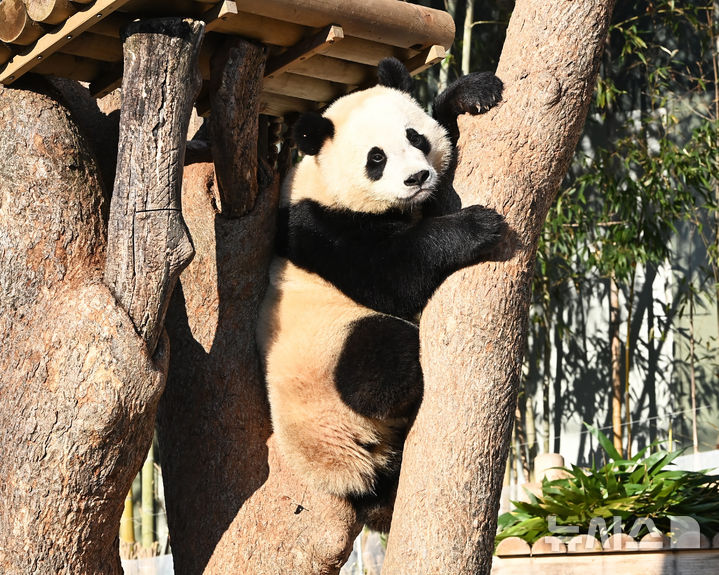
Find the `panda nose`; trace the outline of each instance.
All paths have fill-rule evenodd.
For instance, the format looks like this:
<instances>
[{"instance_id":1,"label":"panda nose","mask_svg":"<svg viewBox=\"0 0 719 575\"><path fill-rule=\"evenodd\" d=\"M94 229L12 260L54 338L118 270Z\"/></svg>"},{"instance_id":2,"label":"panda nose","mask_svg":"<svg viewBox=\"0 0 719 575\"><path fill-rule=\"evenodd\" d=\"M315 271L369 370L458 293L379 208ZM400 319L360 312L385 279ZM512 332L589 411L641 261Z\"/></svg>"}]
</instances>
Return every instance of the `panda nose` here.
<instances>
[{"instance_id":1,"label":"panda nose","mask_svg":"<svg viewBox=\"0 0 719 575\"><path fill-rule=\"evenodd\" d=\"M407 186L421 186L428 178L430 174L428 170L422 170L408 177L403 183Z\"/></svg>"}]
</instances>

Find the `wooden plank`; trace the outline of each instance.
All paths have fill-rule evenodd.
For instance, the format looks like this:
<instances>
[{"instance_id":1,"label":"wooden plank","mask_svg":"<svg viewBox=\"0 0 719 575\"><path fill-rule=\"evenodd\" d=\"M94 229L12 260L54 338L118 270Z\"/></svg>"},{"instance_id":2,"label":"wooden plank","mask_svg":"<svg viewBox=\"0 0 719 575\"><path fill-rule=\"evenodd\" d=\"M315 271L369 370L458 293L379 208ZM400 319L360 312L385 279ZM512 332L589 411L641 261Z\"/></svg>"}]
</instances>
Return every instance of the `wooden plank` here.
<instances>
[{"instance_id":1,"label":"wooden plank","mask_svg":"<svg viewBox=\"0 0 719 575\"><path fill-rule=\"evenodd\" d=\"M98 76L91 80L89 90L92 96L99 99L114 91L116 89L121 87L123 67L122 61L105 68Z\"/></svg>"},{"instance_id":2,"label":"wooden plank","mask_svg":"<svg viewBox=\"0 0 719 575\"><path fill-rule=\"evenodd\" d=\"M435 64L442 61L446 57L446 52L443 46L435 45L406 61L405 64L411 75L416 75Z\"/></svg>"},{"instance_id":3,"label":"wooden plank","mask_svg":"<svg viewBox=\"0 0 719 575\"><path fill-rule=\"evenodd\" d=\"M360 63L376 67L380 60L387 57L396 57L402 61L406 61L416 54L416 52L402 49L389 45L354 37L349 37L345 35L344 41L335 43L325 52L326 56Z\"/></svg>"},{"instance_id":4,"label":"wooden plank","mask_svg":"<svg viewBox=\"0 0 719 575\"><path fill-rule=\"evenodd\" d=\"M12 51L7 45L0 43L0 65L4 64L10 59L12 55Z\"/></svg>"},{"instance_id":5,"label":"wooden plank","mask_svg":"<svg viewBox=\"0 0 719 575\"><path fill-rule=\"evenodd\" d=\"M276 19L267 18L248 12L228 12L211 22L211 31L240 36L274 46L289 47L299 43L303 38L306 32L304 27ZM226 5L235 4L234 2L222 2Z\"/></svg>"},{"instance_id":6,"label":"wooden plank","mask_svg":"<svg viewBox=\"0 0 719 575\"><path fill-rule=\"evenodd\" d=\"M314 110L320 107L316 102L277 94L263 93L260 99L260 113L277 117L282 117L292 113L302 112Z\"/></svg>"},{"instance_id":7,"label":"wooden plank","mask_svg":"<svg viewBox=\"0 0 719 575\"><path fill-rule=\"evenodd\" d=\"M31 44L44 33L43 28L28 16L25 6L21 0L2 0L0 3L0 41L11 44L26 45Z\"/></svg>"},{"instance_id":8,"label":"wooden plank","mask_svg":"<svg viewBox=\"0 0 719 575\"><path fill-rule=\"evenodd\" d=\"M98 35L91 32L86 32L71 41L60 49L61 54L62 53L85 57L105 62L118 62L123 59L122 44L120 40Z\"/></svg>"},{"instance_id":9,"label":"wooden plank","mask_svg":"<svg viewBox=\"0 0 719 575\"><path fill-rule=\"evenodd\" d=\"M687 551L598 553L582 555L548 555L530 558L524 557L494 557L491 575L525 575L529 573L533 575L621 575L639 573L670 575L684 575L688 573L695 575L716 575L719 571L719 552L715 550L693 550Z\"/></svg>"},{"instance_id":10,"label":"wooden plank","mask_svg":"<svg viewBox=\"0 0 719 575\"><path fill-rule=\"evenodd\" d=\"M47 58L71 40L125 4L130 0L97 0L91 6L70 16L65 23L54 31L46 34L38 40L34 47L26 53L13 57L0 74L0 83L9 84L36 66L39 61ZM4 4L9 0L3 0L0 5Z\"/></svg>"},{"instance_id":11,"label":"wooden plank","mask_svg":"<svg viewBox=\"0 0 719 575\"><path fill-rule=\"evenodd\" d=\"M216 31L216 28L230 16L235 15L238 13L236 2L231 0L223 0L212 8L203 13L201 18L205 23L205 31L208 32Z\"/></svg>"},{"instance_id":12,"label":"wooden plank","mask_svg":"<svg viewBox=\"0 0 719 575\"><path fill-rule=\"evenodd\" d=\"M405 2L381 0L335 0L331 2L323 0L243 0L240 4L241 10L269 18L277 19L312 28L323 28L332 24L340 25L344 29L345 35L406 48L421 49L436 44L449 48L454 40L455 29L453 20L448 13Z\"/></svg>"},{"instance_id":13,"label":"wooden plank","mask_svg":"<svg viewBox=\"0 0 719 575\"><path fill-rule=\"evenodd\" d=\"M342 84L331 83L324 80L288 73L284 73L271 78L265 78L263 84L263 91L273 94L277 94L295 97L317 102L328 102L343 94L346 90L346 86Z\"/></svg>"},{"instance_id":14,"label":"wooden plank","mask_svg":"<svg viewBox=\"0 0 719 575\"><path fill-rule=\"evenodd\" d=\"M88 82L92 80L100 74L103 64L97 60L89 59L76 56L57 53L52 55L37 64L33 71L41 74L58 76L84 82Z\"/></svg>"},{"instance_id":15,"label":"wooden plank","mask_svg":"<svg viewBox=\"0 0 719 575\"><path fill-rule=\"evenodd\" d=\"M317 54L321 54L325 52L337 42L342 40L344 36L342 28L334 25L330 25L317 34L310 37L289 48L284 52L273 58L268 62L265 73L265 77L272 78L280 74L290 68L294 63L305 61Z\"/></svg>"},{"instance_id":16,"label":"wooden plank","mask_svg":"<svg viewBox=\"0 0 719 575\"><path fill-rule=\"evenodd\" d=\"M275 94L263 91L260 97L260 106L259 113L275 117L283 117L289 114L315 110L321 107L321 104L310 100L288 96L280 94ZM207 94L201 94L196 103L195 107L199 116L206 117L211 113L211 108L209 98Z\"/></svg>"},{"instance_id":17,"label":"wooden plank","mask_svg":"<svg viewBox=\"0 0 719 575\"><path fill-rule=\"evenodd\" d=\"M24 0L28 15L33 21L54 25L64 22L71 14L75 13L76 9L69 0Z\"/></svg>"},{"instance_id":18,"label":"wooden plank","mask_svg":"<svg viewBox=\"0 0 719 575\"><path fill-rule=\"evenodd\" d=\"M376 71L374 67L352 62L345 61L321 55L315 55L307 60L294 62L289 69L290 73L307 76L348 85L362 85L371 81L376 78Z\"/></svg>"},{"instance_id":19,"label":"wooden plank","mask_svg":"<svg viewBox=\"0 0 719 575\"><path fill-rule=\"evenodd\" d=\"M132 21L132 18L119 13L113 13L94 24L91 29L92 33L112 38L120 38L120 30Z\"/></svg>"},{"instance_id":20,"label":"wooden plank","mask_svg":"<svg viewBox=\"0 0 719 575\"><path fill-rule=\"evenodd\" d=\"M519 537L507 537L500 542L497 546L496 551L497 556L503 557L506 556L529 556L531 551L529 544Z\"/></svg>"}]
</instances>

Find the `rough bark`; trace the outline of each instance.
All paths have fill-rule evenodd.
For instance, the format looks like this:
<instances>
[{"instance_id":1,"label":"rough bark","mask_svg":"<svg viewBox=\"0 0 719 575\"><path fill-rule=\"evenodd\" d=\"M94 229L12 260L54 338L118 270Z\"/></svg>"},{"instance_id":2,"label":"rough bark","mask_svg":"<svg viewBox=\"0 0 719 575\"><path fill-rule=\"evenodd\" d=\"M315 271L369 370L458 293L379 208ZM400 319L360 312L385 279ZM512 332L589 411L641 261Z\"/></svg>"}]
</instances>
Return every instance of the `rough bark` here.
<instances>
[{"instance_id":1,"label":"rough bark","mask_svg":"<svg viewBox=\"0 0 719 575\"><path fill-rule=\"evenodd\" d=\"M134 22L125 30L124 63L118 161L108 231L108 251L104 280L128 314L152 353L163 329L165 312L177 279L192 258L194 249L182 218L180 196L185 146L190 113L201 84L197 61L204 30L204 23L172 18Z\"/></svg>"},{"instance_id":2,"label":"rough bark","mask_svg":"<svg viewBox=\"0 0 719 575\"><path fill-rule=\"evenodd\" d=\"M424 312L421 323L421 351L425 382L424 400L406 444L399 490L383 573L489 574L498 506L519 382L536 248L541 227L570 161L588 109L613 4L611 0L565 0L549 3L538 0L517 0L496 74L505 82L504 103L484 116L461 119L460 157L454 184L465 205L478 203L493 207L505 215L511 233L496 252L500 261L482 264L453 275L437 292Z\"/></svg>"},{"instance_id":3,"label":"rough bark","mask_svg":"<svg viewBox=\"0 0 719 575\"><path fill-rule=\"evenodd\" d=\"M102 282L106 233L101 182L92 152L66 107L34 86L32 90L0 88L0 254L0 478L0 572L9 574L82 573L121 574L118 552L118 529L124 498L151 440L156 405L162 392L167 365L166 340L162 340L152 360L125 312Z\"/></svg>"},{"instance_id":4,"label":"rough bark","mask_svg":"<svg viewBox=\"0 0 719 575\"><path fill-rule=\"evenodd\" d=\"M186 168L183 191L183 214L194 239L196 257L182 275L168 312L167 327L173 349L167 388L159 411L159 437L169 524L177 573L193 575L201 573L250 575L288 573L293 575L335 573L350 552L353 539L360 528L353 510L345 501L309 491L282 463L272 442L269 409L255 338L256 315L267 283L267 269L272 253L278 186L276 177L270 186L258 182L257 157L217 160L214 171L212 164L194 164ZM238 155L257 155L258 118L246 116L241 129L233 125L244 112L239 108L254 109L257 103L264 60L259 49L239 41L217 60L229 63L229 69L214 71L223 75L221 85L228 98L243 98L212 107L213 151L219 142L229 142ZM226 184L221 192L217 180Z\"/></svg>"},{"instance_id":5,"label":"rough bark","mask_svg":"<svg viewBox=\"0 0 719 575\"><path fill-rule=\"evenodd\" d=\"M219 191L219 210L225 217L238 217L247 213L254 207L259 187L257 176L257 156L259 100L256 96L261 87L266 55L264 49L239 38L228 38L223 48L214 53L211 63L210 101L212 112L209 120L210 126L212 158L215 164Z\"/></svg>"}]
</instances>

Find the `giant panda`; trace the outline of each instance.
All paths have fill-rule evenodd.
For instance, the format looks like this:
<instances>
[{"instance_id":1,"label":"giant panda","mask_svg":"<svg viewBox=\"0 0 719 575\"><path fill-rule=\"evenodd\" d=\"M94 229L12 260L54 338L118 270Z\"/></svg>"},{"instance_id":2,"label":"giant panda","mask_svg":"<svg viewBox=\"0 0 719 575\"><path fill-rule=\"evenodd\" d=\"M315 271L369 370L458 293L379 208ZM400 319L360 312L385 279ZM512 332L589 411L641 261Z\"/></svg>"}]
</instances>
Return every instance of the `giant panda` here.
<instances>
[{"instance_id":1,"label":"giant panda","mask_svg":"<svg viewBox=\"0 0 719 575\"><path fill-rule=\"evenodd\" d=\"M428 207L450 193L459 113L484 111L501 99L502 83L492 74L474 74L461 78L435 100L433 119L410 95L412 80L405 66L394 58L379 63L379 85L338 98L322 115L307 112L294 126L294 140L304 156L286 177L281 191L275 256L270 267L270 283L258 316L258 344L263 358L274 433L282 457L307 482L320 490L351 499L369 527L388 531L406 431L424 393L416 318L440 283L454 271L481 261L501 237L502 219L495 211L473 205L445 215L427 216Z\"/></svg>"}]
</instances>

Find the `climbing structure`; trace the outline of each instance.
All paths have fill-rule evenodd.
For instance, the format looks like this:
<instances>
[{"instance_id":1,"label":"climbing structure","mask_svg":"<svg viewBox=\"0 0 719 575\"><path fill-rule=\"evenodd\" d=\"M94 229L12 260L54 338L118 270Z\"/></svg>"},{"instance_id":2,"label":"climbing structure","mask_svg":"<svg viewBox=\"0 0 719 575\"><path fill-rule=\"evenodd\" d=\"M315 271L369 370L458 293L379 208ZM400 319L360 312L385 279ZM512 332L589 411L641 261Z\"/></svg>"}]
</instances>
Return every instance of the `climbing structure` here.
<instances>
[{"instance_id":1,"label":"climbing structure","mask_svg":"<svg viewBox=\"0 0 719 575\"><path fill-rule=\"evenodd\" d=\"M238 36L266 45L268 52L260 100L260 113L281 116L292 111L303 111L319 107L340 95L374 81L374 67L383 57L394 56L405 62L413 74L442 59L454 38L454 24L450 16L443 12L397 0L241 0L235 1L199 0L0 0L0 82L7 85L29 72L70 78L88 83L91 94L100 98L120 85L122 74L122 29L135 19L150 16L183 16L205 21L207 34L200 57L200 69L204 83L198 99L198 111L203 114L209 111L207 83L210 75L210 58L224 35Z\"/></svg>"}]
</instances>

